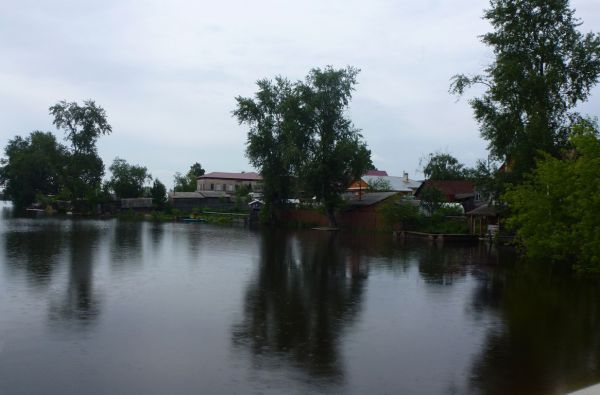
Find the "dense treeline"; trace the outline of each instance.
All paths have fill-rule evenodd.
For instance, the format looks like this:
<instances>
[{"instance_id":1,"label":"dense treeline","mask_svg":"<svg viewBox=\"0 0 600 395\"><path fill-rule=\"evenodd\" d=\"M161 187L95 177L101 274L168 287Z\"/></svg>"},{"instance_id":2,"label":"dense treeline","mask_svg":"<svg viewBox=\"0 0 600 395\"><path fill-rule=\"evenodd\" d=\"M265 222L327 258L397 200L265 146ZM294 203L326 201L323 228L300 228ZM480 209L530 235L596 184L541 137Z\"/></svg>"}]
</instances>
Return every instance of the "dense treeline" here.
<instances>
[{"instance_id":1,"label":"dense treeline","mask_svg":"<svg viewBox=\"0 0 600 395\"><path fill-rule=\"evenodd\" d=\"M92 210L95 204L109 201L118 198L151 197L157 208L164 208L167 202L165 185L156 178L152 185L147 185L153 178L146 167L128 163L125 159L115 158L110 167L111 177L103 182L106 166L97 151L97 142L99 138L112 132L105 110L90 99L80 105L75 102L61 101L49 108L55 126L64 132L67 145L61 144L51 132L33 131L26 137L17 136L10 140L4 150L4 156L0 161L0 186L4 186L4 198L12 200L16 207L23 208L35 203L48 203L54 201L63 201L77 203L78 209ZM196 176L205 173L200 164L196 162L186 176L175 173L175 190L196 190Z\"/></svg>"}]
</instances>

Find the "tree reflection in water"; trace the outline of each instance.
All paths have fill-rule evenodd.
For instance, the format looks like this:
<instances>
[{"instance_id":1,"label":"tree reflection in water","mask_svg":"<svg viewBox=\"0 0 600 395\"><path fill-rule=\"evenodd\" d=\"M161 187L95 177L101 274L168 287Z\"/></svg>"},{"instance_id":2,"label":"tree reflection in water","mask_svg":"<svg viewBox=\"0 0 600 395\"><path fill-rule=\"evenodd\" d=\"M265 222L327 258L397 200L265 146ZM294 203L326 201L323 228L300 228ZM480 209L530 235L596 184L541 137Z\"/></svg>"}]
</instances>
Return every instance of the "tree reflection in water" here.
<instances>
[{"instance_id":1,"label":"tree reflection in water","mask_svg":"<svg viewBox=\"0 0 600 395\"><path fill-rule=\"evenodd\" d=\"M33 226L29 220L22 220L24 231L13 231L4 233L4 249L9 271L14 271L18 272L25 271L28 284L36 288L43 288L47 287L51 280L55 268L62 258L64 243L68 233L68 228L66 229L60 222L51 222L42 226Z\"/></svg>"},{"instance_id":2,"label":"tree reflection in water","mask_svg":"<svg viewBox=\"0 0 600 395\"><path fill-rule=\"evenodd\" d=\"M489 330L481 352L472 365L472 392L484 394L542 394L565 393L596 383L600 370L600 310L600 290L596 279L585 280L557 270L548 264L537 264L521 262L489 273L479 284L473 295L473 310L478 311L484 310L497 315L497 325Z\"/></svg>"},{"instance_id":3,"label":"tree reflection in water","mask_svg":"<svg viewBox=\"0 0 600 395\"><path fill-rule=\"evenodd\" d=\"M343 379L342 359L339 355L339 342L343 333L353 322L360 310L366 272L361 264L361 256L340 246L339 237L334 233L313 232L303 233L292 236L280 231L263 233L261 240L260 261L256 278L246 290L244 316L241 323L233 327L233 341L236 346L251 350L255 366L266 358L275 358L277 363L285 360L290 366L298 367L312 377L338 381Z\"/></svg>"},{"instance_id":4,"label":"tree reflection in water","mask_svg":"<svg viewBox=\"0 0 600 395\"><path fill-rule=\"evenodd\" d=\"M140 265L142 262L142 239L144 232L144 223L141 221L117 221L111 247L111 264L114 269L127 269L135 265Z\"/></svg>"},{"instance_id":5,"label":"tree reflection in water","mask_svg":"<svg viewBox=\"0 0 600 395\"><path fill-rule=\"evenodd\" d=\"M100 311L99 295L94 291L93 282L93 269L100 233L97 226L83 222L73 221L71 231L69 232L70 240L68 244L70 248L67 285L64 295L50 302L50 322L69 325L74 324L80 327L85 328L95 321Z\"/></svg>"}]
</instances>

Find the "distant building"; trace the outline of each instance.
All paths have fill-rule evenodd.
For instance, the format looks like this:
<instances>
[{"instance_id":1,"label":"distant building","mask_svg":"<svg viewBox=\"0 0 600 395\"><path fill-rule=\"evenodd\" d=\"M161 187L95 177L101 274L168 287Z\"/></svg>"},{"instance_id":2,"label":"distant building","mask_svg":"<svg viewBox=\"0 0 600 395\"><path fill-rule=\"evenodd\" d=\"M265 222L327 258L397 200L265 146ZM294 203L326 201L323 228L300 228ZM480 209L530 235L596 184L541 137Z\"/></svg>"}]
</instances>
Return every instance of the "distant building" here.
<instances>
[{"instance_id":1,"label":"distant building","mask_svg":"<svg viewBox=\"0 0 600 395\"><path fill-rule=\"evenodd\" d=\"M243 186L249 186L252 192L262 192L262 177L260 174L253 172L231 173L223 172L211 172L198 177L197 180L197 191L200 192L210 191L219 192L223 192L229 195L233 195L239 189Z\"/></svg>"},{"instance_id":2,"label":"distant building","mask_svg":"<svg viewBox=\"0 0 600 395\"><path fill-rule=\"evenodd\" d=\"M220 208L218 209L230 208L234 206L234 202L232 202L232 198L224 192L208 191L201 192L169 192L169 201L173 208L185 211L190 211L197 207L199 209L204 208Z\"/></svg>"},{"instance_id":3,"label":"distant building","mask_svg":"<svg viewBox=\"0 0 600 395\"><path fill-rule=\"evenodd\" d=\"M120 200L120 206L121 210L129 210L140 211L151 210L153 207L153 202L152 198L125 198Z\"/></svg>"},{"instance_id":4,"label":"distant building","mask_svg":"<svg viewBox=\"0 0 600 395\"><path fill-rule=\"evenodd\" d=\"M465 180L425 180L415 193L415 195L419 200L424 189L431 188L438 189L443 195L447 203L460 203L466 212L471 210L484 202L479 201L479 194L476 194L475 184L473 182Z\"/></svg>"}]
</instances>

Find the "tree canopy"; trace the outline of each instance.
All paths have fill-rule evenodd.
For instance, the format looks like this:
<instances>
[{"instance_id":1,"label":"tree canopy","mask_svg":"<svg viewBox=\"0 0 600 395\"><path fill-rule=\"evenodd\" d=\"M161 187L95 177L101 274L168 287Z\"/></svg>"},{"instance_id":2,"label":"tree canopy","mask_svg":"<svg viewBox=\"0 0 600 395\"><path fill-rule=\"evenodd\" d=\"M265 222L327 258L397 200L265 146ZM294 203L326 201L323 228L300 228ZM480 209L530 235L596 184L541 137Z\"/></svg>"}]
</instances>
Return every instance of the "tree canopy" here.
<instances>
[{"instance_id":1,"label":"tree canopy","mask_svg":"<svg viewBox=\"0 0 600 395\"><path fill-rule=\"evenodd\" d=\"M50 195L55 195L59 193L63 178L63 167L68 155L66 147L58 143L54 135L48 132L34 131L26 139L18 136L9 141L4 151L5 157L0 162L0 184L5 187L5 197L10 198L18 207L24 207L34 202L37 194Z\"/></svg>"},{"instance_id":2,"label":"tree canopy","mask_svg":"<svg viewBox=\"0 0 600 395\"><path fill-rule=\"evenodd\" d=\"M371 179L367 182L368 186L368 191L376 192L377 191L391 191L392 189L391 183L388 180L381 177L376 177L378 178Z\"/></svg>"},{"instance_id":3,"label":"tree canopy","mask_svg":"<svg viewBox=\"0 0 600 395\"><path fill-rule=\"evenodd\" d=\"M465 178L467 173L463 164L458 161L455 157L448 153L438 152L434 153L430 153L427 157L421 159L421 164L423 167L423 173L427 179L436 180L460 180Z\"/></svg>"},{"instance_id":4,"label":"tree canopy","mask_svg":"<svg viewBox=\"0 0 600 395\"><path fill-rule=\"evenodd\" d=\"M98 155L96 146L97 140L101 135L110 134L113 130L108 123L105 111L92 100L87 100L82 107L75 102L62 101L49 108L51 114L54 118L53 123L57 128L65 131L67 140L71 143L72 148L66 161L62 192L64 198L75 199L89 198L99 190L104 172L104 165L102 160Z\"/></svg>"},{"instance_id":5,"label":"tree canopy","mask_svg":"<svg viewBox=\"0 0 600 395\"><path fill-rule=\"evenodd\" d=\"M109 168L112 174L111 178L108 182L107 185L115 194L118 198L134 198L141 197L144 191L144 186L146 182L151 180L152 176L148 172L147 168L141 166L129 164L126 160L116 157Z\"/></svg>"},{"instance_id":6,"label":"tree canopy","mask_svg":"<svg viewBox=\"0 0 600 395\"><path fill-rule=\"evenodd\" d=\"M299 95L298 83L292 83L283 77L277 76L274 80L262 79L257 82L258 90L253 98L236 97L237 107L233 113L240 123L248 124L249 128L246 146L246 155L252 165L259 170L263 178L263 198L268 206L281 206L295 192L296 178L305 162L311 135L309 128L309 114L303 109Z\"/></svg>"},{"instance_id":7,"label":"tree canopy","mask_svg":"<svg viewBox=\"0 0 600 395\"><path fill-rule=\"evenodd\" d=\"M600 141L595 123L586 122L575 125L569 139L570 147L562 151L561 158L556 158L547 154L538 163L534 171L523 184L512 188L503 197L509 204L511 212L509 224L515 228L518 238L529 256L541 259L569 262L578 270L600 272L600 198L600 174Z\"/></svg>"},{"instance_id":8,"label":"tree canopy","mask_svg":"<svg viewBox=\"0 0 600 395\"><path fill-rule=\"evenodd\" d=\"M65 131L75 153L86 153L88 154L96 152L96 141L101 135L110 134L113 130L108 123L105 111L102 107L96 105L94 101L90 100L84 101L84 105L82 106L75 102L68 102L63 100L54 105L49 108L51 114L54 118L53 123L57 128Z\"/></svg>"},{"instance_id":9,"label":"tree canopy","mask_svg":"<svg viewBox=\"0 0 600 395\"><path fill-rule=\"evenodd\" d=\"M346 114L359 70L351 67L337 70L327 66L324 70L316 69L311 70L304 83L298 85L303 110L307 112L311 137L308 146L309 150L306 157L305 166L300 167L300 174L302 185L307 193L314 196L323 203L331 222L335 224L334 210L340 202L340 196L352 181L360 178L367 170L372 168L371 153L363 139L359 129L355 128Z\"/></svg>"},{"instance_id":10,"label":"tree canopy","mask_svg":"<svg viewBox=\"0 0 600 395\"><path fill-rule=\"evenodd\" d=\"M166 205L167 201L167 194L165 185L158 179L155 179L152 186L150 190L150 194L153 200L154 205L158 208L162 208Z\"/></svg>"},{"instance_id":11,"label":"tree canopy","mask_svg":"<svg viewBox=\"0 0 600 395\"><path fill-rule=\"evenodd\" d=\"M267 205L282 205L294 190L303 192L307 196L314 196L323 203L331 221L335 223L334 211L340 200L339 194L344 191L351 182L372 167L370 153L360 134L347 116L347 110L356 82L357 69L350 67L339 69L328 67L324 69L312 69L303 81L292 82L282 77L276 77L274 81L261 79L257 84L259 89L253 98L236 97L237 107L233 112L239 122L249 125L246 154L252 165L260 170L264 181L264 197Z\"/></svg>"},{"instance_id":12,"label":"tree canopy","mask_svg":"<svg viewBox=\"0 0 600 395\"><path fill-rule=\"evenodd\" d=\"M197 177L204 175L205 171L202 167L200 163L197 162L192 165L186 174L184 175L178 172L174 174L174 192L192 192L197 190Z\"/></svg>"},{"instance_id":13,"label":"tree canopy","mask_svg":"<svg viewBox=\"0 0 600 395\"><path fill-rule=\"evenodd\" d=\"M575 110L578 103L586 100L600 73L600 35L593 33L583 34L576 29L582 23L574 15L574 10L570 9L568 0L491 0L489 9L485 11L484 18L490 22L494 30L482 36L482 42L493 49L495 60L486 67L483 74L471 76L458 74L453 77L450 91L460 95L469 87L475 84L482 84L486 89L483 95L470 101L483 138L488 141L491 154L497 159L509 164L516 181L533 168L537 152L544 152L557 156L566 143L569 128L579 117Z\"/></svg>"}]
</instances>

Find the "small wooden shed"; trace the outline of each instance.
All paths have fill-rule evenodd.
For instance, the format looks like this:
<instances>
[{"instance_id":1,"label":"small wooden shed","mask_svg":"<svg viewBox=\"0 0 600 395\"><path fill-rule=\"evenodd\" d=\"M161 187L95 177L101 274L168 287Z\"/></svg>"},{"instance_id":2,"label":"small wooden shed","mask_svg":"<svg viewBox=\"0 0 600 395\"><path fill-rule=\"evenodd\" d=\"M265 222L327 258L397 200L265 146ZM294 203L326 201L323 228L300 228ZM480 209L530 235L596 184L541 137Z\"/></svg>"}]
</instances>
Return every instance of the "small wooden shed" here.
<instances>
[{"instance_id":1,"label":"small wooden shed","mask_svg":"<svg viewBox=\"0 0 600 395\"><path fill-rule=\"evenodd\" d=\"M490 225L497 230L500 223L498 211L496 207L489 203L486 203L466 213L466 215L469 219L469 223L470 233L481 236L485 236L489 233Z\"/></svg>"}]
</instances>

